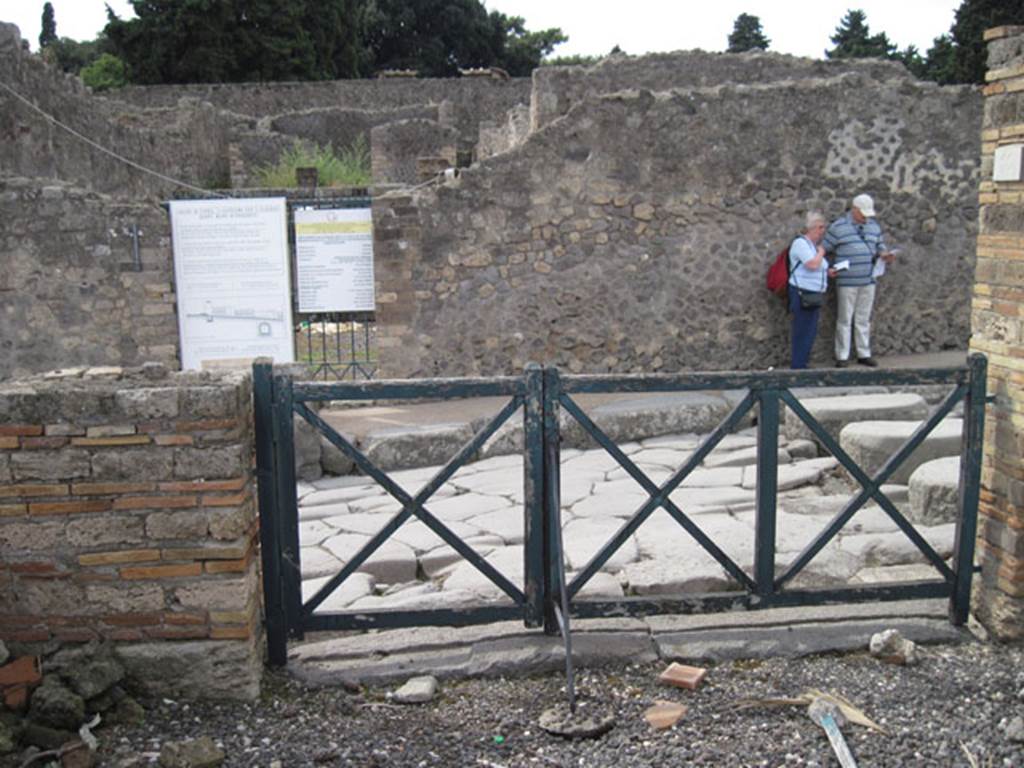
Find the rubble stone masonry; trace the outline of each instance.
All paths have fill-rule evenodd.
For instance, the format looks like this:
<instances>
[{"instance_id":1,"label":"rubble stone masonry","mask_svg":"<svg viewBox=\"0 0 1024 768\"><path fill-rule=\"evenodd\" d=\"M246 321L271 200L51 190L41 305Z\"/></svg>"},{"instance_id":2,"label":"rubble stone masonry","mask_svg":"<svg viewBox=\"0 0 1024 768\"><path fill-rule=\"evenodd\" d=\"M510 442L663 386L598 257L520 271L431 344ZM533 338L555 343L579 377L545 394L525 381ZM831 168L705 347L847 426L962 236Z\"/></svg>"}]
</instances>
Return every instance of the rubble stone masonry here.
<instances>
[{"instance_id":1,"label":"rubble stone masonry","mask_svg":"<svg viewBox=\"0 0 1024 768\"><path fill-rule=\"evenodd\" d=\"M978 558L982 568L981 577L976 583L974 602L976 613L989 630L1002 639L1024 639L1024 433L1024 181L993 181L994 158L997 147L1024 144L1024 26L988 29L989 53L982 142L982 167L979 202L980 210L976 273L972 309L971 349L989 356L989 388L996 400L987 410L979 527Z\"/></svg>"},{"instance_id":2,"label":"rubble stone masonry","mask_svg":"<svg viewBox=\"0 0 1024 768\"><path fill-rule=\"evenodd\" d=\"M109 368L55 372L0 385L0 639L12 643L111 641L131 674L157 694L249 698L258 694L262 655L252 448L251 384L247 375L168 374L162 365L150 364L131 371Z\"/></svg>"}]
</instances>

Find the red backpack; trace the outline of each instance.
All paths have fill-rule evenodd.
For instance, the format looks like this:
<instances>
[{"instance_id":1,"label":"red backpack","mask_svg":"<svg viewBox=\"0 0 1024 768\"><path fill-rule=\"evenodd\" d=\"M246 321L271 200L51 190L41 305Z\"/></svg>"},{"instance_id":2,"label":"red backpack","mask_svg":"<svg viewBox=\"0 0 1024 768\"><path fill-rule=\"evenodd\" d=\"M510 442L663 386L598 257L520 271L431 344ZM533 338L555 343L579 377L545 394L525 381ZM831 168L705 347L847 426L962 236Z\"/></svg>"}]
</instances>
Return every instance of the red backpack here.
<instances>
[{"instance_id":1,"label":"red backpack","mask_svg":"<svg viewBox=\"0 0 1024 768\"><path fill-rule=\"evenodd\" d=\"M790 275L789 247L788 245L780 251L772 263L767 273L766 283L768 290L781 298L785 298L787 293L787 287Z\"/></svg>"}]
</instances>

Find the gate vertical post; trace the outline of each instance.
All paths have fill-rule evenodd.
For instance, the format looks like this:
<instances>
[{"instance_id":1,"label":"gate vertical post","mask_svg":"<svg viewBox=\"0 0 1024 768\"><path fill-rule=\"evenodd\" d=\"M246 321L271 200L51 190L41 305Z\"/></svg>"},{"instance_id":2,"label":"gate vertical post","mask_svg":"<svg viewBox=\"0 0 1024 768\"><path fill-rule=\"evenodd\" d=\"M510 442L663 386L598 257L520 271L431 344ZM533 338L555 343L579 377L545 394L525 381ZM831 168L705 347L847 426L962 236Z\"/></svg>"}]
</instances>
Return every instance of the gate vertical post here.
<instances>
[{"instance_id":1,"label":"gate vertical post","mask_svg":"<svg viewBox=\"0 0 1024 768\"><path fill-rule=\"evenodd\" d=\"M560 525L560 440L559 415L560 380L557 368L548 367L544 369L543 390L543 438L544 492L543 517L544 535L544 577L543 586L544 630L549 636L560 632L555 611L555 604L560 598L558 560L563 554L559 545L560 540L556 526Z\"/></svg>"},{"instance_id":2,"label":"gate vertical post","mask_svg":"<svg viewBox=\"0 0 1024 768\"><path fill-rule=\"evenodd\" d=\"M987 396L987 358L980 354L971 354L968 360L969 376L968 390L964 406L965 423L963 428L959 485L960 490L958 519L954 545L954 564L955 582L949 608L951 623L962 626L968 619L976 540L981 469L984 434L984 414Z\"/></svg>"},{"instance_id":3,"label":"gate vertical post","mask_svg":"<svg viewBox=\"0 0 1024 768\"><path fill-rule=\"evenodd\" d=\"M545 513L544 373L542 367L536 363L529 363L524 372L526 390L524 400L524 473L525 537L524 566L526 598L524 620L526 627L537 627L544 623L545 603L545 542L546 538Z\"/></svg>"},{"instance_id":4,"label":"gate vertical post","mask_svg":"<svg viewBox=\"0 0 1024 768\"><path fill-rule=\"evenodd\" d=\"M299 639L303 637L301 622L301 578L299 566L299 542L296 488L294 440L293 384L291 375L276 375L274 379L274 404L275 416L273 424L276 453L275 469L277 504L279 519L281 562L281 583L288 636Z\"/></svg>"},{"instance_id":5,"label":"gate vertical post","mask_svg":"<svg viewBox=\"0 0 1024 768\"><path fill-rule=\"evenodd\" d=\"M287 636L280 576L281 569L279 525L279 514L276 507L275 448L273 440L273 423L274 417L272 361L268 358L258 358L253 365L253 390L255 443L261 560L264 601L264 610L269 662L271 666L285 666L287 658L286 640Z\"/></svg>"},{"instance_id":6,"label":"gate vertical post","mask_svg":"<svg viewBox=\"0 0 1024 768\"><path fill-rule=\"evenodd\" d=\"M769 596L774 592L778 447L780 399L777 390L769 386L758 391L759 407L757 439L756 524L755 532L754 579L758 595L762 597Z\"/></svg>"}]
</instances>

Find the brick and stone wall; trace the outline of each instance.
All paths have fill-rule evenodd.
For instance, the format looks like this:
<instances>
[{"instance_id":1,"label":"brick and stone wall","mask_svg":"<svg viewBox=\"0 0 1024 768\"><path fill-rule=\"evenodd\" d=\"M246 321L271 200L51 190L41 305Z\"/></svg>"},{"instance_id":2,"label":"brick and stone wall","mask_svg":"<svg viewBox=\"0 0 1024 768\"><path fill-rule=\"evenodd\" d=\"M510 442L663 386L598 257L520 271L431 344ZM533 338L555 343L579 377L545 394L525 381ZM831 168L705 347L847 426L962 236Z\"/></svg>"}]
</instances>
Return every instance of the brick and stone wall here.
<instances>
[{"instance_id":1,"label":"brick and stone wall","mask_svg":"<svg viewBox=\"0 0 1024 768\"><path fill-rule=\"evenodd\" d=\"M168 214L158 204L129 202L59 181L0 176L0 353L0 379L61 367L111 365L135 365L154 360L178 368L178 337ZM133 231L137 233L138 249L133 242Z\"/></svg>"},{"instance_id":2,"label":"brick and stone wall","mask_svg":"<svg viewBox=\"0 0 1024 768\"><path fill-rule=\"evenodd\" d=\"M769 367L788 361L788 318L779 301L764 289L764 275L773 255L796 234L807 208L821 208L830 219L843 213L853 195L866 190L874 195L889 242L904 249L899 261L881 281L874 316L873 353L884 355L967 347L977 225L978 144L982 99L976 89L921 83L909 77L879 81L857 70L832 78L587 96L561 118L532 133L518 147L480 162L447 184L375 201L379 336L384 370L388 376L512 374L530 359L585 373ZM830 360L834 309L825 311L814 360Z\"/></svg>"},{"instance_id":3,"label":"brick and stone wall","mask_svg":"<svg viewBox=\"0 0 1024 768\"><path fill-rule=\"evenodd\" d=\"M135 370L97 369L69 374L57 372L0 385L0 639L12 643L111 641L131 676L158 694L250 698L258 693L263 651L259 606L257 532L252 462L251 385L247 375L168 374L160 365L151 364Z\"/></svg>"},{"instance_id":4,"label":"brick and stone wall","mask_svg":"<svg viewBox=\"0 0 1024 768\"><path fill-rule=\"evenodd\" d=\"M980 229L978 237L976 281L973 298L971 349L989 356L989 389L996 401L987 408L980 513L978 559L983 569L975 587L974 610L981 620L999 639L1024 639L1024 408L1024 181L993 181L994 156L998 147L1024 147L1024 26L996 28L988 31L988 67L982 140L982 168L980 190Z\"/></svg>"}]
</instances>

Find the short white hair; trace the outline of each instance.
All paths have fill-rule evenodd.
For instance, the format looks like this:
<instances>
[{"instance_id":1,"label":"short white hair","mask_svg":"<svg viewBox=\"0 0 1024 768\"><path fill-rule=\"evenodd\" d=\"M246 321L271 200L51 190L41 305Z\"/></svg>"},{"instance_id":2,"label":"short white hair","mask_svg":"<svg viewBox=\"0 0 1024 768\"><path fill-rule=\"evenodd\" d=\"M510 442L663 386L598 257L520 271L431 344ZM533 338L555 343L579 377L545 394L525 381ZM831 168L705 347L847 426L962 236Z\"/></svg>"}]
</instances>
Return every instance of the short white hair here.
<instances>
[{"instance_id":1,"label":"short white hair","mask_svg":"<svg viewBox=\"0 0 1024 768\"><path fill-rule=\"evenodd\" d=\"M807 211L803 231L807 231L818 223L824 224L826 220L823 214L819 211L815 210Z\"/></svg>"}]
</instances>

